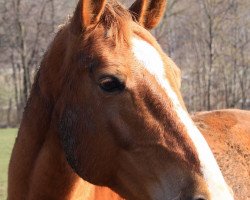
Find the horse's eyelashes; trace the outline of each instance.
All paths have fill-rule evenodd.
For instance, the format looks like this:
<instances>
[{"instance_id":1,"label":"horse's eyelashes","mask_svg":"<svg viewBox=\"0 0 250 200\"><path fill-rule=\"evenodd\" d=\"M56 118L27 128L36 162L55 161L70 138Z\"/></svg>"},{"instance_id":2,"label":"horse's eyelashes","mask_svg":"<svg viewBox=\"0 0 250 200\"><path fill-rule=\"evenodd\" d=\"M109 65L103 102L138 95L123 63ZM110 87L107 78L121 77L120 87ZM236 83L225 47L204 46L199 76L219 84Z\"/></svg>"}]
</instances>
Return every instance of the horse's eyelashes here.
<instances>
[{"instance_id":1,"label":"horse's eyelashes","mask_svg":"<svg viewBox=\"0 0 250 200\"><path fill-rule=\"evenodd\" d=\"M123 82L117 78L112 76L106 76L108 77L101 78L99 82L99 85L100 87L103 91L111 93L116 92L120 92L124 90L125 89L125 85L124 82Z\"/></svg>"}]
</instances>

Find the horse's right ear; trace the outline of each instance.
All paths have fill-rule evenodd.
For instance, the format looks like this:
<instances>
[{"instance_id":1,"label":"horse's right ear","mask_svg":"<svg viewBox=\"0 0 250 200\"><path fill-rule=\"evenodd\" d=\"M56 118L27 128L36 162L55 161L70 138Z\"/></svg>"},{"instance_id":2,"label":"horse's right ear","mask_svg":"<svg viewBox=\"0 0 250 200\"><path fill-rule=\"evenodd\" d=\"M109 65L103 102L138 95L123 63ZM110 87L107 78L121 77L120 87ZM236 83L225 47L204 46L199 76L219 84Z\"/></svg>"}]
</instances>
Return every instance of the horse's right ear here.
<instances>
[{"instance_id":1,"label":"horse's right ear","mask_svg":"<svg viewBox=\"0 0 250 200\"><path fill-rule=\"evenodd\" d=\"M167 2L167 0L136 0L129 9L131 13L139 24L149 30L154 28L158 25L162 18L164 14L166 8Z\"/></svg>"},{"instance_id":2,"label":"horse's right ear","mask_svg":"<svg viewBox=\"0 0 250 200\"><path fill-rule=\"evenodd\" d=\"M74 13L73 17L71 21L71 27L74 33L75 32L81 32L91 25L98 23L103 13L107 0L80 0Z\"/></svg>"}]
</instances>

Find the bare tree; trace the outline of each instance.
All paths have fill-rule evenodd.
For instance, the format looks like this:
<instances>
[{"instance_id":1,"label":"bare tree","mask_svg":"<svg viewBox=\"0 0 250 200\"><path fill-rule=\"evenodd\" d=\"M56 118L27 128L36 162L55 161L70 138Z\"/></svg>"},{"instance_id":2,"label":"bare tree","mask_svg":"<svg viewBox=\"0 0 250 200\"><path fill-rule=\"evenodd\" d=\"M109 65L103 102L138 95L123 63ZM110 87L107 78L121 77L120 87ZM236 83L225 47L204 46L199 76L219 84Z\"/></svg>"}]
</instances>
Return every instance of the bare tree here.
<instances>
[{"instance_id":1,"label":"bare tree","mask_svg":"<svg viewBox=\"0 0 250 200\"><path fill-rule=\"evenodd\" d=\"M152 32L163 48L182 70L182 76L183 80L182 89L184 99L190 111L195 111L234 107L239 108L250 109L250 61L249 57L250 51L250 0L168 0L168 8L160 25ZM1 112L5 113L0 120L11 123L13 116L19 121L33 81L34 74L39 65L42 56L60 24L67 20L68 16L65 13L71 14L75 7L78 0L69 1L65 0L39 0L35 1L27 0L0 0L0 95L0 108ZM134 2L127 0L120 0L127 8ZM8 85L9 91L5 89ZM4 93L8 93L5 97ZM9 83L4 85L5 82Z\"/></svg>"}]
</instances>

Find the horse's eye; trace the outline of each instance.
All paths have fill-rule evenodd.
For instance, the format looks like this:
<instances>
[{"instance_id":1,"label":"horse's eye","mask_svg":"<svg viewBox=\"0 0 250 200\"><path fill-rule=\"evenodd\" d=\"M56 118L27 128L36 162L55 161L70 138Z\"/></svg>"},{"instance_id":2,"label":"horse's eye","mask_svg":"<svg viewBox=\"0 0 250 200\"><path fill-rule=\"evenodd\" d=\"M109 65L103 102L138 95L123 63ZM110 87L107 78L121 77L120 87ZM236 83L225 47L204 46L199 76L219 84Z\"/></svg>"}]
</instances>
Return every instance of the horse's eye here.
<instances>
[{"instance_id":1,"label":"horse's eye","mask_svg":"<svg viewBox=\"0 0 250 200\"><path fill-rule=\"evenodd\" d=\"M101 78L99 82L99 85L100 87L103 91L111 93L119 91L123 91L125 87L124 83L117 78L115 77L109 76L107 77Z\"/></svg>"}]
</instances>

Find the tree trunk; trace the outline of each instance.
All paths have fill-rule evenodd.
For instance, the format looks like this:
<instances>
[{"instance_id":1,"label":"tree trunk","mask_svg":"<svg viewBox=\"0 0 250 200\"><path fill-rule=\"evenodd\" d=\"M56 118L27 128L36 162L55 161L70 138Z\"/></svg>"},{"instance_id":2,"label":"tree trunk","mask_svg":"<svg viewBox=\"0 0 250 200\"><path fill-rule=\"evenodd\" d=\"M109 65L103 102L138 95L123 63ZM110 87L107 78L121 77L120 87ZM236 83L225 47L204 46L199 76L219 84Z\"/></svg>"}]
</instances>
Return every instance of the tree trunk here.
<instances>
[{"instance_id":1,"label":"tree trunk","mask_svg":"<svg viewBox=\"0 0 250 200\"><path fill-rule=\"evenodd\" d=\"M9 99L9 104L7 112L7 125L6 123L7 127L11 127L11 118L12 104L12 99Z\"/></svg>"}]
</instances>

